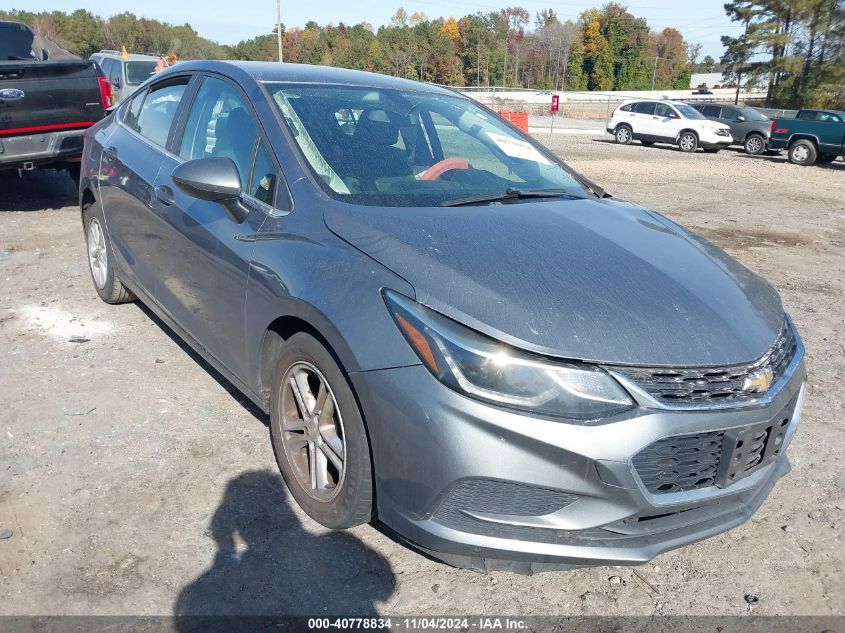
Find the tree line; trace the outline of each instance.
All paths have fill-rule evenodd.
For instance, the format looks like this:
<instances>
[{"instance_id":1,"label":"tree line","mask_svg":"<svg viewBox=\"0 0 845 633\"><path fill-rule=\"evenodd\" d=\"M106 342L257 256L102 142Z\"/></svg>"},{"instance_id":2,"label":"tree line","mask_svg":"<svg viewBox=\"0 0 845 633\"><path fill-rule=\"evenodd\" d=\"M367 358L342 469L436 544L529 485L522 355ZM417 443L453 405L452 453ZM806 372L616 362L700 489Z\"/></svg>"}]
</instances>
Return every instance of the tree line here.
<instances>
[{"instance_id":1,"label":"tree line","mask_svg":"<svg viewBox=\"0 0 845 633\"><path fill-rule=\"evenodd\" d=\"M744 26L743 33L736 37L722 37L725 53L721 60L728 76L737 83L744 81L766 87L768 104L774 107L824 107L845 108L845 0L741 0L724 4L727 16Z\"/></svg>"},{"instance_id":2,"label":"tree line","mask_svg":"<svg viewBox=\"0 0 845 633\"><path fill-rule=\"evenodd\" d=\"M520 6L459 17L429 19L425 14L397 10L386 25L375 28L366 23L325 25L309 22L301 28L283 28L283 59L287 61L361 69L449 85L509 86L542 89L598 90L625 90L686 88L700 47L688 45L679 31L671 28L652 32L645 19L635 17L619 4L612 2L601 8L585 10L577 21L561 21L552 8L532 14ZM0 18L21 21L32 25L39 35L47 36L74 54L85 57L103 48L176 55L180 58L278 60L276 29L233 45L221 45L200 36L189 24L174 25L126 12L103 19L82 8L73 12L0 11Z\"/></svg>"}]
</instances>

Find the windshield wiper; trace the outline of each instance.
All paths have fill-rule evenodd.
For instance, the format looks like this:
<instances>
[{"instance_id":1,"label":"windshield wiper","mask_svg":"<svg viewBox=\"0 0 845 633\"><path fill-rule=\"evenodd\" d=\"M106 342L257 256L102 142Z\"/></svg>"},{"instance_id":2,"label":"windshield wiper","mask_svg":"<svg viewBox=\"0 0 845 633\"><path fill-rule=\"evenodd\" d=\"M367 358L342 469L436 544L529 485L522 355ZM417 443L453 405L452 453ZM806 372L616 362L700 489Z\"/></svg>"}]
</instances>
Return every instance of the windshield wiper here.
<instances>
[{"instance_id":1,"label":"windshield wiper","mask_svg":"<svg viewBox=\"0 0 845 633\"><path fill-rule=\"evenodd\" d=\"M503 192L483 195L472 197L461 198L444 201L440 206L446 207L459 206L465 206L516 199L546 198L569 197L575 199L580 199L580 197L565 189L547 189L521 190L517 188L509 187Z\"/></svg>"}]
</instances>

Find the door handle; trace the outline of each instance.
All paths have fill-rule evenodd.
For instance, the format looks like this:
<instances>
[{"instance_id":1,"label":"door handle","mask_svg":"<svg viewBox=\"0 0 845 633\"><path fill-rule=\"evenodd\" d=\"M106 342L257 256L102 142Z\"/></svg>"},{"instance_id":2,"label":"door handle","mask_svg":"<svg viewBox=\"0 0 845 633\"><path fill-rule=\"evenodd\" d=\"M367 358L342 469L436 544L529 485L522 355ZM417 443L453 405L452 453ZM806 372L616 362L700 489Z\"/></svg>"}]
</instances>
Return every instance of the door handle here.
<instances>
[{"instance_id":1,"label":"door handle","mask_svg":"<svg viewBox=\"0 0 845 633\"><path fill-rule=\"evenodd\" d=\"M171 188L166 185L160 185L156 186L154 190L156 198L165 206L171 206L175 201L173 192Z\"/></svg>"},{"instance_id":2,"label":"door handle","mask_svg":"<svg viewBox=\"0 0 845 633\"><path fill-rule=\"evenodd\" d=\"M103 153L106 158L110 160L117 160L117 148L114 146L109 146L103 150Z\"/></svg>"}]
</instances>

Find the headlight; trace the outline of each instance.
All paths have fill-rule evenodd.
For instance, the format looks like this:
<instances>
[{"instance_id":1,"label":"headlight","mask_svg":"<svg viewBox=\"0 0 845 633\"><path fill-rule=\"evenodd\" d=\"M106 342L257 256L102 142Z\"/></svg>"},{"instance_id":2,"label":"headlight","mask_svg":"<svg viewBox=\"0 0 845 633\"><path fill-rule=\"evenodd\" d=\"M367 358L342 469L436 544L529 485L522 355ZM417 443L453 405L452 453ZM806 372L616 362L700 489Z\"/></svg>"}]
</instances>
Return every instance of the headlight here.
<instances>
[{"instance_id":1,"label":"headlight","mask_svg":"<svg viewBox=\"0 0 845 633\"><path fill-rule=\"evenodd\" d=\"M580 420L594 420L614 415L632 408L633 402L621 386L609 375L598 367L585 364L550 360L508 346L474 331L395 292L385 290L384 295L389 310L400 329L425 366L444 384L458 392L477 399L528 412Z\"/></svg>"}]
</instances>

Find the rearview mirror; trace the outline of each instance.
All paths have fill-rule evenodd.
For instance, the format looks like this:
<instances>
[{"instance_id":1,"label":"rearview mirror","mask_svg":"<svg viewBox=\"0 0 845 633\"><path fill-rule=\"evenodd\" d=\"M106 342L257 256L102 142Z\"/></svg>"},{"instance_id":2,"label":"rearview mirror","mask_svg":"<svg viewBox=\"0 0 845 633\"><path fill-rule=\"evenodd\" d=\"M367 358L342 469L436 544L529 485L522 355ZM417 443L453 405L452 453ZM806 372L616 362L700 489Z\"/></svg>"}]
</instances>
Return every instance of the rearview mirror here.
<instances>
[{"instance_id":1,"label":"rearview mirror","mask_svg":"<svg viewBox=\"0 0 845 633\"><path fill-rule=\"evenodd\" d=\"M242 223L246 218L249 212L240 200L241 190L241 182L238 168L230 158L220 157L210 157L197 159L185 162L175 168L172 173L172 178L174 182L183 192L192 197L202 200L216 202L224 206L231 217L238 223Z\"/></svg>"}]
</instances>

